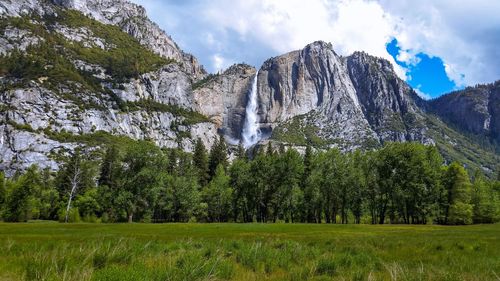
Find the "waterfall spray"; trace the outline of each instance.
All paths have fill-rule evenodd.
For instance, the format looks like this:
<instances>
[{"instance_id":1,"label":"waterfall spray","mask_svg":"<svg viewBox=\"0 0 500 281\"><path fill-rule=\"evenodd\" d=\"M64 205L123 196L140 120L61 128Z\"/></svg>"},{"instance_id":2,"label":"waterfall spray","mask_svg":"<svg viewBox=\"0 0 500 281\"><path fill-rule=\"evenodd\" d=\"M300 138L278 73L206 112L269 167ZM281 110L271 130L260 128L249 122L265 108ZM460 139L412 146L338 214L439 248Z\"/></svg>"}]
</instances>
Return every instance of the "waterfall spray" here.
<instances>
[{"instance_id":1,"label":"waterfall spray","mask_svg":"<svg viewBox=\"0 0 500 281\"><path fill-rule=\"evenodd\" d=\"M260 140L261 136L261 132L259 126L258 114L257 93L257 85L258 71L257 71L254 78L251 90L246 107L245 116L245 120L243 129L242 133L243 147L247 148L255 144Z\"/></svg>"}]
</instances>

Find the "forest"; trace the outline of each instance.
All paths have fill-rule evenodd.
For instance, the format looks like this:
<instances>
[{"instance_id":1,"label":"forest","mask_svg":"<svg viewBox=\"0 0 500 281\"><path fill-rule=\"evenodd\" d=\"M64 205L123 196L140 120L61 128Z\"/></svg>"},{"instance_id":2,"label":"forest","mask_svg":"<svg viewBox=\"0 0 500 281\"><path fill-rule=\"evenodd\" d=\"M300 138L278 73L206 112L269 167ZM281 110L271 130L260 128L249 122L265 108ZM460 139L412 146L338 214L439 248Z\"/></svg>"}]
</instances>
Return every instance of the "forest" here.
<instances>
[{"instance_id":1,"label":"forest","mask_svg":"<svg viewBox=\"0 0 500 281\"><path fill-rule=\"evenodd\" d=\"M336 223L373 224L439 224L462 225L480 223L493 223L500 220L500 172L494 179L486 177L481 171L468 172L468 168L457 162L447 163L435 147L414 143L388 143L378 150L343 153L335 148L318 152L307 146L303 154L292 148L264 146L246 152L241 145L229 162L228 148L221 136L208 152L201 140L197 141L192 154L176 149L162 149L147 141L132 142L126 145L112 144L101 150L76 150L64 162L56 173L33 166L8 178L0 172L0 217L4 222L21 222L31 220L57 220L63 222L185 222Z\"/></svg>"}]
</instances>

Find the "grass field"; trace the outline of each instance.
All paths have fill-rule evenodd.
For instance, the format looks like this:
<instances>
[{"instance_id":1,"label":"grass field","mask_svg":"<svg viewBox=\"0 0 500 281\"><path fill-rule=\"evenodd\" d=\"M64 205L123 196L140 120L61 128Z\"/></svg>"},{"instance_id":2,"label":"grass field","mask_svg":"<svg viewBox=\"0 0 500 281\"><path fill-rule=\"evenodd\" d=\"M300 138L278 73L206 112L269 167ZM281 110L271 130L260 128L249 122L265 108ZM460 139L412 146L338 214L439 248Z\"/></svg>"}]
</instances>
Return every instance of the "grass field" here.
<instances>
[{"instance_id":1,"label":"grass field","mask_svg":"<svg viewBox=\"0 0 500 281\"><path fill-rule=\"evenodd\" d=\"M403 226L279 224L65 224L44 222L40 223L10 224L0 223L0 280L224 280L500 280L500 224L455 227L435 226Z\"/></svg>"}]
</instances>

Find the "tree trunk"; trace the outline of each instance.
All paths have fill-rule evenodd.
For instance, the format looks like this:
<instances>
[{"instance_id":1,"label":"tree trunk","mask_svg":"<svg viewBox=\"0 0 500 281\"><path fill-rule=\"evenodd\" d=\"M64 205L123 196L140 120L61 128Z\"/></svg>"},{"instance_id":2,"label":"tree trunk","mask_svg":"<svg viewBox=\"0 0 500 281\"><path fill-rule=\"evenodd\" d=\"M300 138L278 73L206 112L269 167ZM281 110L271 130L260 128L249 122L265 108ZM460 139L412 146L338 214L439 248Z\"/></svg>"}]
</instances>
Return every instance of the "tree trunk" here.
<instances>
[{"instance_id":1,"label":"tree trunk","mask_svg":"<svg viewBox=\"0 0 500 281\"><path fill-rule=\"evenodd\" d=\"M68 222L69 214L71 207L72 200L79 184L79 180L80 170L79 168L75 166L75 170L73 176L70 180L72 188L71 189L68 200L67 208L66 209L65 220L66 224Z\"/></svg>"},{"instance_id":2,"label":"tree trunk","mask_svg":"<svg viewBox=\"0 0 500 281\"><path fill-rule=\"evenodd\" d=\"M71 207L72 197L71 193L68 200L67 209L66 207L65 222L67 223L68 221L69 211Z\"/></svg>"},{"instance_id":3,"label":"tree trunk","mask_svg":"<svg viewBox=\"0 0 500 281\"><path fill-rule=\"evenodd\" d=\"M128 223L132 223L133 221L133 213L131 213L133 212L129 213L128 218Z\"/></svg>"}]
</instances>

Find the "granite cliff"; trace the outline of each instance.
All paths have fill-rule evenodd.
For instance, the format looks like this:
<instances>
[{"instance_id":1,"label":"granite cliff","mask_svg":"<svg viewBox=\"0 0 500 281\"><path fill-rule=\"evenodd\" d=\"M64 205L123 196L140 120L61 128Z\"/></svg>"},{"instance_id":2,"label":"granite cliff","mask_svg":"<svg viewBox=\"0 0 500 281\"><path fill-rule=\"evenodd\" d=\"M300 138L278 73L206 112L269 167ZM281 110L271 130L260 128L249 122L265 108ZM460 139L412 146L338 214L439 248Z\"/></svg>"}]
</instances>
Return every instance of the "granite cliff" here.
<instances>
[{"instance_id":1,"label":"granite cliff","mask_svg":"<svg viewBox=\"0 0 500 281\"><path fill-rule=\"evenodd\" d=\"M0 4L0 169L10 171L25 168L32 164L57 169L60 158L76 147L82 146L91 150L115 139L150 140L160 146L191 151L195 140L201 138L209 148L218 134L224 134L229 142L235 144L240 140L250 91L257 69L246 64L237 64L218 74L208 74L193 56L182 51L172 39L146 16L144 8L123 0L4 0ZM265 142L269 141L299 148L311 145L319 149L335 147L345 151L376 148L388 141L415 141L437 145L448 161L456 159L468 165L492 172L499 160L500 112L498 83L470 88L430 101L423 100L405 82L398 78L389 62L362 52L340 57L334 50L334 45L320 41L309 44L303 49L269 59L258 69L257 96L259 123Z\"/></svg>"}]
</instances>

